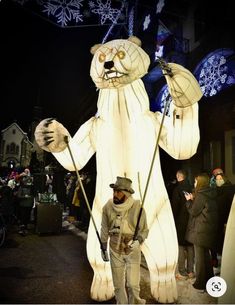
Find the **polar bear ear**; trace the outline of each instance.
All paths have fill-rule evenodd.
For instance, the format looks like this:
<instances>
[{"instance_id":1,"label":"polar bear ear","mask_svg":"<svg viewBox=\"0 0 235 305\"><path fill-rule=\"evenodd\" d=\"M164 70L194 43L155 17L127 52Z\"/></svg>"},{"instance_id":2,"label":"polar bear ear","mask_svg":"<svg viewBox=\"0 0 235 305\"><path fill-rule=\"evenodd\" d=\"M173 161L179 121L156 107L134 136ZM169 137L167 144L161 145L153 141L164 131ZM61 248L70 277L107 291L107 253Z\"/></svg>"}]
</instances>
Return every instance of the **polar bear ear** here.
<instances>
[{"instance_id":1,"label":"polar bear ear","mask_svg":"<svg viewBox=\"0 0 235 305\"><path fill-rule=\"evenodd\" d=\"M127 40L128 40L134 43L140 47L141 47L142 42L141 41L138 37L134 36L130 36Z\"/></svg>"},{"instance_id":2,"label":"polar bear ear","mask_svg":"<svg viewBox=\"0 0 235 305\"><path fill-rule=\"evenodd\" d=\"M102 44L95 44L95 45L91 47L90 52L93 56L94 55L96 51Z\"/></svg>"}]
</instances>

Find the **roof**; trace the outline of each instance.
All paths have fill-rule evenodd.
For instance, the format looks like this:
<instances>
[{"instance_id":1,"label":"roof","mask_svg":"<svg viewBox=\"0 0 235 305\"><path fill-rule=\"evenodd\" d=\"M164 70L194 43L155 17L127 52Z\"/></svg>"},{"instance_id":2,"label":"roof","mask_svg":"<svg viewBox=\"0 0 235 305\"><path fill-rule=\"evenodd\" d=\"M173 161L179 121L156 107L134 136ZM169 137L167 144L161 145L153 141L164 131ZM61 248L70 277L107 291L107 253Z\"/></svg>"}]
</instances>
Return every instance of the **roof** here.
<instances>
[{"instance_id":1,"label":"roof","mask_svg":"<svg viewBox=\"0 0 235 305\"><path fill-rule=\"evenodd\" d=\"M12 128L13 127L17 128L21 133L27 136L27 133L23 131L17 123L13 122L13 123L9 125L9 126L2 130L1 129L1 133L5 133L7 130Z\"/></svg>"}]
</instances>

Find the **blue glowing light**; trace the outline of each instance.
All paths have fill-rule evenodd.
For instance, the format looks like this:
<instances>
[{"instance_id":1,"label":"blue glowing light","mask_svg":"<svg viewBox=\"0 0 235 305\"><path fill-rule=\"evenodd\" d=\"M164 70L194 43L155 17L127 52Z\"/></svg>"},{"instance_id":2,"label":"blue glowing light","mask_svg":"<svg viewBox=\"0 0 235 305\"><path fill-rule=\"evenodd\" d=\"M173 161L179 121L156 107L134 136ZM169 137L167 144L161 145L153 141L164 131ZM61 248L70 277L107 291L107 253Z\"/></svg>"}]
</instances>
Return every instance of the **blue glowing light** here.
<instances>
[{"instance_id":1,"label":"blue glowing light","mask_svg":"<svg viewBox=\"0 0 235 305\"><path fill-rule=\"evenodd\" d=\"M198 81L203 93L204 97L209 97L213 96L217 94L221 91L230 86L235 84L235 51L231 49L220 48L210 53L199 63L194 71L194 75ZM163 112L164 107L168 99L171 103L172 100L167 87L166 83L161 89L157 95L151 102L151 110ZM156 67L144 78L149 82L157 81L161 77L160 68ZM169 108L167 111L167 115L169 115Z\"/></svg>"},{"instance_id":2,"label":"blue glowing light","mask_svg":"<svg viewBox=\"0 0 235 305\"><path fill-rule=\"evenodd\" d=\"M165 84L161 89L154 100L151 103L151 110L155 112L157 111L164 112L164 109L167 103L167 106L166 115L169 116L169 108L172 101L171 95L170 95L167 84Z\"/></svg>"},{"instance_id":3,"label":"blue glowing light","mask_svg":"<svg viewBox=\"0 0 235 305\"><path fill-rule=\"evenodd\" d=\"M214 51L210 53L199 63L194 72L194 74L198 81L202 90L204 96L207 97L213 96L227 87L235 84L235 54L234 50L226 48L222 48Z\"/></svg>"}]
</instances>

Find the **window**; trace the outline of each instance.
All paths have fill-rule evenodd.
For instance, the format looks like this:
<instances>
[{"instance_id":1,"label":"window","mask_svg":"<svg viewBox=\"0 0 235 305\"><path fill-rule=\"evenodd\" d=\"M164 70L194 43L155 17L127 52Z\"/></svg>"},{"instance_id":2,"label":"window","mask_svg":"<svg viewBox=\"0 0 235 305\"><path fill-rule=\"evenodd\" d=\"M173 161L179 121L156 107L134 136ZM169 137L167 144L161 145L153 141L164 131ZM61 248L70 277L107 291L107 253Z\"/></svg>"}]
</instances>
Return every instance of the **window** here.
<instances>
[{"instance_id":1,"label":"window","mask_svg":"<svg viewBox=\"0 0 235 305\"><path fill-rule=\"evenodd\" d=\"M6 148L6 153L9 154L18 154L19 152L19 146L12 142L12 143L7 145Z\"/></svg>"}]
</instances>

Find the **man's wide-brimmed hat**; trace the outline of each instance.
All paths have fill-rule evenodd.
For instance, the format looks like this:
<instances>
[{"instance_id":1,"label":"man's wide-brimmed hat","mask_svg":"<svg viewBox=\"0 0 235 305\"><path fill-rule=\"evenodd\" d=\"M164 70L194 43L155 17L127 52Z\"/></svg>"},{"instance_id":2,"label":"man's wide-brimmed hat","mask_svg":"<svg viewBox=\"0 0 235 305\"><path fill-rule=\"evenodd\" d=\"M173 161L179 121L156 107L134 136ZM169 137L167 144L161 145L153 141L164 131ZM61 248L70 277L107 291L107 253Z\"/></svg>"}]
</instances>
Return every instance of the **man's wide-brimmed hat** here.
<instances>
[{"instance_id":1,"label":"man's wide-brimmed hat","mask_svg":"<svg viewBox=\"0 0 235 305\"><path fill-rule=\"evenodd\" d=\"M129 178L123 177L119 177L118 175L116 182L114 184L110 184L110 187L114 189L119 190L126 191L132 194L134 193L134 191L131 186L132 182Z\"/></svg>"}]
</instances>

